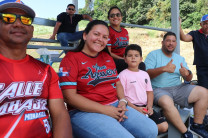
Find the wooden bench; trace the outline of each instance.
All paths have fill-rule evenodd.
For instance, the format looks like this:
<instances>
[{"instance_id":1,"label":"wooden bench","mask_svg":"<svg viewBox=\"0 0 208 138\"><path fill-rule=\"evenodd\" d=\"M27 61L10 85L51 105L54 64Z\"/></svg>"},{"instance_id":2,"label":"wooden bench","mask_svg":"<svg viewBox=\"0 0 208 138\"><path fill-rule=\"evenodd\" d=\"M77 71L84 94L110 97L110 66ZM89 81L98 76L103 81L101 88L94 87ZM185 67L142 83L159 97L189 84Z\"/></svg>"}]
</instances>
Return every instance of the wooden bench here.
<instances>
[{"instance_id":1,"label":"wooden bench","mask_svg":"<svg viewBox=\"0 0 208 138\"><path fill-rule=\"evenodd\" d=\"M56 45L54 46L50 46L46 44L47 45L36 45L28 44L27 49L32 49L47 48L49 50L62 50L62 51L59 55L58 57L53 57L51 58L52 62L61 62L62 58L60 58L61 56L64 52L64 50L71 50L75 48L78 44L78 41L72 42L69 41L70 45L71 44L73 45L69 47L61 47L61 46L58 40L47 39L39 38L33 38L29 41L32 42L36 42L49 43L53 43ZM56 23L56 21L48 19L36 17L35 19L34 17L34 21L33 24L37 25L41 25L45 26L54 27Z\"/></svg>"}]
</instances>

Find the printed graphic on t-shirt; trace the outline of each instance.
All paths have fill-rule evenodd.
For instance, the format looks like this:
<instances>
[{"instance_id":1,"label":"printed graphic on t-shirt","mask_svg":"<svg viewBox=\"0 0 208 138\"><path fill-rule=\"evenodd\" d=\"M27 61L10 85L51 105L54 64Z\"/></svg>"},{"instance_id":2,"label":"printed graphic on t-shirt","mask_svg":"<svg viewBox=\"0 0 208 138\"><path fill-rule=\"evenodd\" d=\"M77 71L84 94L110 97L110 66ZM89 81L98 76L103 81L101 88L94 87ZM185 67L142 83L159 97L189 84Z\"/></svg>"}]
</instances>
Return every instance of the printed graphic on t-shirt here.
<instances>
[{"instance_id":1,"label":"printed graphic on t-shirt","mask_svg":"<svg viewBox=\"0 0 208 138\"><path fill-rule=\"evenodd\" d=\"M116 42L111 46L116 46L115 50L116 49L124 48L128 45L128 41L126 37L118 37L120 38L116 38Z\"/></svg>"},{"instance_id":2,"label":"printed graphic on t-shirt","mask_svg":"<svg viewBox=\"0 0 208 138\"><path fill-rule=\"evenodd\" d=\"M88 67L88 71L85 75L80 78L83 79L87 79L89 78L94 79L88 82L88 85L92 85L94 86L100 83L105 81L112 80L116 79L118 77L111 77L112 75L116 75L116 69L112 70L113 69L107 69L107 67L105 66L99 66L96 64L97 65L93 65L92 68ZM93 72L92 69L93 67L96 71L97 72Z\"/></svg>"}]
</instances>

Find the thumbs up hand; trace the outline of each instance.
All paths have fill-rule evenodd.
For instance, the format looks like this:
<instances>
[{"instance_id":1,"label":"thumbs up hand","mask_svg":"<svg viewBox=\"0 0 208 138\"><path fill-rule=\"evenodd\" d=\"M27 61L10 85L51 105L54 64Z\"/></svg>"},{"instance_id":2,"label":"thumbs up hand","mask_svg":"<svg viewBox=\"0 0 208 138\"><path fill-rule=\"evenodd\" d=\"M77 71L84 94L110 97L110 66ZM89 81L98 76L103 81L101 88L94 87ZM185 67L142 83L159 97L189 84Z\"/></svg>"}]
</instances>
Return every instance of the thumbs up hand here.
<instances>
[{"instance_id":1,"label":"thumbs up hand","mask_svg":"<svg viewBox=\"0 0 208 138\"><path fill-rule=\"evenodd\" d=\"M189 75L189 71L184 67L182 63L179 65L181 65L181 69L180 67L179 71L182 77L187 77Z\"/></svg>"},{"instance_id":2,"label":"thumbs up hand","mask_svg":"<svg viewBox=\"0 0 208 138\"><path fill-rule=\"evenodd\" d=\"M165 67L165 72L174 73L176 67L175 64L172 64L173 60L172 58L171 60Z\"/></svg>"}]
</instances>

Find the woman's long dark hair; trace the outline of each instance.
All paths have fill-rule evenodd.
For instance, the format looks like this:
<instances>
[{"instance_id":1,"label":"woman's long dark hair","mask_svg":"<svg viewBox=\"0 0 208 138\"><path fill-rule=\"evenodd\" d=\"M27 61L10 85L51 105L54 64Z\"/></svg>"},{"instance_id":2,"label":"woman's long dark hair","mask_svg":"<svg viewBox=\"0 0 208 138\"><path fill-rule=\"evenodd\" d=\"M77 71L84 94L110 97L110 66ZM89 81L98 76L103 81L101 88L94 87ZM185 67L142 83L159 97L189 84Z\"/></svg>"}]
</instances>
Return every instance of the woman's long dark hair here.
<instances>
[{"instance_id":1,"label":"woman's long dark hair","mask_svg":"<svg viewBox=\"0 0 208 138\"><path fill-rule=\"evenodd\" d=\"M106 29L107 27L109 31L108 24L107 23L101 20L94 20L90 22L89 22L86 27L83 33L84 33L88 34L95 25L102 25L106 26ZM73 50L73 52L78 52L82 51L83 48L85 44L85 42L83 38L83 35L79 44L76 49ZM108 50L107 45L102 51L106 52L110 55L109 51Z\"/></svg>"}]
</instances>

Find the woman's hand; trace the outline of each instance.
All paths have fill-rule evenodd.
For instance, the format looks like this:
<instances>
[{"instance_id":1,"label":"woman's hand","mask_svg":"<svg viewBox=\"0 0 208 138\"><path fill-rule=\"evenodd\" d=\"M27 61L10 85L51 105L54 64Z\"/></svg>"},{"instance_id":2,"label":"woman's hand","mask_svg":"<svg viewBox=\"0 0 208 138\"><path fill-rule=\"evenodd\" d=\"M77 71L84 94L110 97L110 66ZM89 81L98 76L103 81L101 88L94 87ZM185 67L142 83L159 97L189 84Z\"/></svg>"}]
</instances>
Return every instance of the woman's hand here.
<instances>
[{"instance_id":1,"label":"woman's hand","mask_svg":"<svg viewBox=\"0 0 208 138\"><path fill-rule=\"evenodd\" d=\"M118 105L118 108L122 108L121 114L120 115L120 119L118 120L119 122L124 121L124 117L126 120L128 118L125 114L126 110L127 112L128 110L126 107L126 103L122 101L120 101Z\"/></svg>"},{"instance_id":2,"label":"woman's hand","mask_svg":"<svg viewBox=\"0 0 208 138\"><path fill-rule=\"evenodd\" d=\"M121 118L120 115L122 111L122 108L120 108L108 105L105 105L104 109L103 114L110 116L116 119L117 120L119 120Z\"/></svg>"}]
</instances>

